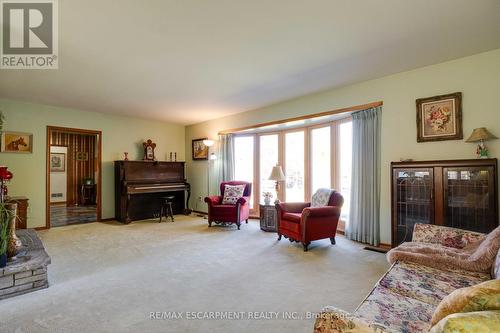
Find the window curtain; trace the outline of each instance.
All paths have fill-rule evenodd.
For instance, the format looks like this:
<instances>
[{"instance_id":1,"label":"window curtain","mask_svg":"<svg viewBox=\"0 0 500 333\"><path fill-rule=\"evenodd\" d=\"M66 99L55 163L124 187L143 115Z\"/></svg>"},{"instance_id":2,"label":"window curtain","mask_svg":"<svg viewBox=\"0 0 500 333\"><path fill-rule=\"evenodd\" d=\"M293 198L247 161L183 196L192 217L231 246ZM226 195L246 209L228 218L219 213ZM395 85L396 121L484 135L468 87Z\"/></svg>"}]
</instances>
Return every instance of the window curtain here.
<instances>
[{"instance_id":1,"label":"window curtain","mask_svg":"<svg viewBox=\"0 0 500 333\"><path fill-rule=\"evenodd\" d=\"M352 173L351 184L350 213L346 228L346 235L349 239L378 246L380 243L380 143L381 107L377 107L352 113L352 130L353 139L352 152Z\"/></svg>"},{"instance_id":2,"label":"window curtain","mask_svg":"<svg viewBox=\"0 0 500 333\"><path fill-rule=\"evenodd\" d=\"M216 159L213 162L214 167L213 170L213 181L210 187L210 193L218 194L219 190L219 186L221 182L235 179L234 178L234 171L235 167L234 154L234 134L223 134L219 135L219 139L216 145L215 150Z\"/></svg>"}]
</instances>

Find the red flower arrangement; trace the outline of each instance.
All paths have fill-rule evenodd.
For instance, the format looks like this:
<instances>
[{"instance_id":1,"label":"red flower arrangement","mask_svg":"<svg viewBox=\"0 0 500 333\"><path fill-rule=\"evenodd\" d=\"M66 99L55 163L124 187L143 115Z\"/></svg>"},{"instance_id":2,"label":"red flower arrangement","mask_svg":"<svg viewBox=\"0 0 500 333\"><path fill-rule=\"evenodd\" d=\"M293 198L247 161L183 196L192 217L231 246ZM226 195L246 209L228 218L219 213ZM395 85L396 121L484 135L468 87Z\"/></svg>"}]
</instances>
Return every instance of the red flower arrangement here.
<instances>
[{"instance_id":1,"label":"red flower arrangement","mask_svg":"<svg viewBox=\"0 0 500 333\"><path fill-rule=\"evenodd\" d=\"M13 174L9 171L8 172L8 167L4 166L0 166L0 203L3 203L6 195L7 195L7 189L6 182L13 178Z\"/></svg>"}]
</instances>

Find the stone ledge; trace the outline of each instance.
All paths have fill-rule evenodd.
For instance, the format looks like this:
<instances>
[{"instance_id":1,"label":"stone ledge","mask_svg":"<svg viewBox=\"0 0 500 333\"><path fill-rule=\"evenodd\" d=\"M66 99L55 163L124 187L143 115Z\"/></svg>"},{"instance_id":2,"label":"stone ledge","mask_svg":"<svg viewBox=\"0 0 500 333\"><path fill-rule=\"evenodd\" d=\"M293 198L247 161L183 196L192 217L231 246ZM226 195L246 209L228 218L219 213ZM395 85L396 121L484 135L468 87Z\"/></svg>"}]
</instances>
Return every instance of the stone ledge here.
<instances>
[{"instance_id":1,"label":"stone ledge","mask_svg":"<svg viewBox=\"0 0 500 333\"><path fill-rule=\"evenodd\" d=\"M35 231L31 229L21 230L15 232L22 241L23 245L18 254L7 263L7 266L0 270L0 300L11 297L46 288L48 287L47 265L52 261L45 250L41 241Z\"/></svg>"}]
</instances>

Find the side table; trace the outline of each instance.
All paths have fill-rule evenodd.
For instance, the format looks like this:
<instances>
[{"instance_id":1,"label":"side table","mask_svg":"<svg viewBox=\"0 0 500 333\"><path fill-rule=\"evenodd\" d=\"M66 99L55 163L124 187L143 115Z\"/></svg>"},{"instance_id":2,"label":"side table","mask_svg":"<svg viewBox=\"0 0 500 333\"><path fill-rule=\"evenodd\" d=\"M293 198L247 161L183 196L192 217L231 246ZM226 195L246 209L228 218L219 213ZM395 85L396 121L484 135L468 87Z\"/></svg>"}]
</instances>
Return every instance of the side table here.
<instances>
[{"instance_id":1,"label":"side table","mask_svg":"<svg viewBox=\"0 0 500 333\"><path fill-rule=\"evenodd\" d=\"M261 230L271 232L276 232L277 230L277 211L275 206L273 205L264 205L260 204L259 206L260 216L260 226Z\"/></svg>"}]
</instances>

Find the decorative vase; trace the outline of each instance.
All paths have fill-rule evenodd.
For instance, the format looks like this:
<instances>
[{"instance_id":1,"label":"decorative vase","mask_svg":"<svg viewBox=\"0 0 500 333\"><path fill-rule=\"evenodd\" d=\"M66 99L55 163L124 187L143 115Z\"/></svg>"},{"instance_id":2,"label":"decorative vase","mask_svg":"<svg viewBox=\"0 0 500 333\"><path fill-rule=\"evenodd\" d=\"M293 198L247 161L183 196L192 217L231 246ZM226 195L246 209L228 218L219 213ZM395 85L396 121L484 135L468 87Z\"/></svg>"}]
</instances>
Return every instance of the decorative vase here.
<instances>
[{"instance_id":1,"label":"decorative vase","mask_svg":"<svg viewBox=\"0 0 500 333\"><path fill-rule=\"evenodd\" d=\"M17 236L15 232L16 230L17 207L17 203L7 203L5 205L7 209L11 211L8 223L9 227L9 231L7 249L7 258L11 258L17 254L18 250L22 245L21 240Z\"/></svg>"},{"instance_id":2,"label":"decorative vase","mask_svg":"<svg viewBox=\"0 0 500 333\"><path fill-rule=\"evenodd\" d=\"M271 199L270 197L265 197L264 200L265 205L270 205Z\"/></svg>"}]
</instances>

